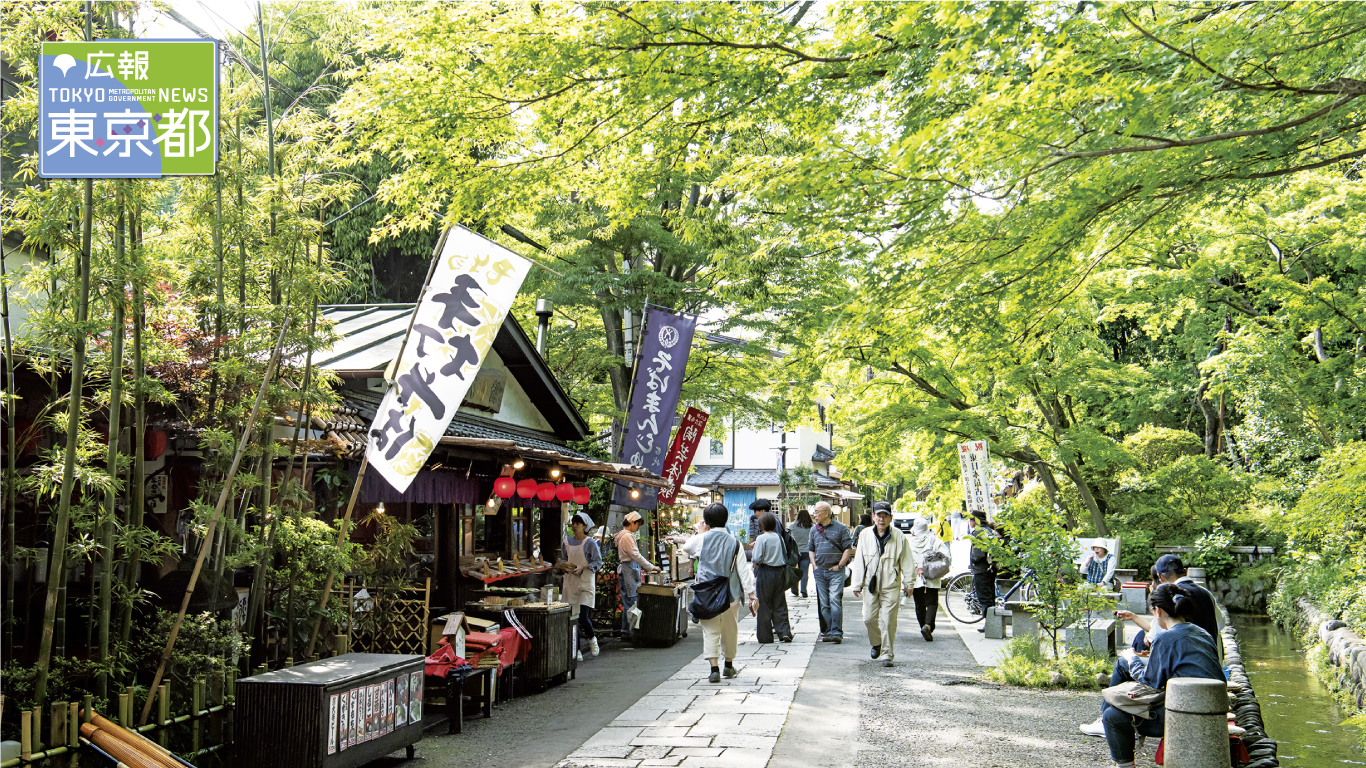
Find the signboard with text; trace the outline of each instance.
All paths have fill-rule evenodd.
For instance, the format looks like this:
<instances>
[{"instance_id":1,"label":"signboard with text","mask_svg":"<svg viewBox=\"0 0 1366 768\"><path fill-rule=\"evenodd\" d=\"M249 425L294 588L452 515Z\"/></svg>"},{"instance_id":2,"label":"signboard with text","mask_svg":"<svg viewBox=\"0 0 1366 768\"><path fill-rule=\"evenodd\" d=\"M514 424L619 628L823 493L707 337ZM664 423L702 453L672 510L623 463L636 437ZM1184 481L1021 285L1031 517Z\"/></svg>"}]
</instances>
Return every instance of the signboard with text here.
<instances>
[{"instance_id":1,"label":"signboard with text","mask_svg":"<svg viewBox=\"0 0 1366 768\"><path fill-rule=\"evenodd\" d=\"M393 370L395 383L384 395L369 433L367 455L370 466L380 473L396 491L404 492L434 450L474 381L532 263L494 242L458 225L451 228L441 242L436 265L414 317L407 344Z\"/></svg>"},{"instance_id":2,"label":"signboard with text","mask_svg":"<svg viewBox=\"0 0 1366 768\"><path fill-rule=\"evenodd\" d=\"M991 504L992 488L989 470L989 451L986 441L981 440L958 444L959 458L968 512L979 510L989 513L994 513Z\"/></svg>"},{"instance_id":3,"label":"signboard with text","mask_svg":"<svg viewBox=\"0 0 1366 768\"><path fill-rule=\"evenodd\" d=\"M211 40L132 40L102 39L90 42L43 42L39 75L40 107L39 176L46 178L158 178L171 175L212 175L215 171L218 148L218 43Z\"/></svg>"},{"instance_id":4,"label":"signboard with text","mask_svg":"<svg viewBox=\"0 0 1366 768\"><path fill-rule=\"evenodd\" d=\"M658 474L662 471L689 354L697 318L649 305L638 354L630 407L623 438L621 461ZM651 510L657 506L657 489L650 487L641 489L639 498L632 498L628 487L616 486L614 504Z\"/></svg>"},{"instance_id":5,"label":"signboard with text","mask_svg":"<svg viewBox=\"0 0 1366 768\"><path fill-rule=\"evenodd\" d=\"M682 419L669 452L665 458L662 475L670 483L669 487L659 490L658 497L660 502L666 504L674 504L679 489L686 477L709 417L708 413L689 406Z\"/></svg>"}]
</instances>

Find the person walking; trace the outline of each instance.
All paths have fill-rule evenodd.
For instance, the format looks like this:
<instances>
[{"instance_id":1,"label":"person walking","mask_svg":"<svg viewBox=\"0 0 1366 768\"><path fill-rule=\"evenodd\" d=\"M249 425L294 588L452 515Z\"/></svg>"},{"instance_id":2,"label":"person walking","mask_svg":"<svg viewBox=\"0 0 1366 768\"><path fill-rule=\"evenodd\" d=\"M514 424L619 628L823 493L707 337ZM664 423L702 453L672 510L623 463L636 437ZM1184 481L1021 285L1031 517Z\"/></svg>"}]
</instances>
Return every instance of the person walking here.
<instances>
[{"instance_id":1,"label":"person walking","mask_svg":"<svg viewBox=\"0 0 1366 768\"><path fill-rule=\"evenodd\" d=\"M848 527L833 518L831 506L823 501L815 504L816 524L811 534L808 555L815 573L818 607L823 628L820 640L824 642L842 643L842 599L846 576L845 567L854 554L854 540Z\"/></svg>"},{"instance_id":2,"label":"person walking","mask_svg":"<svg viewBox=\"0 0 1366 768\"><path fill-rule=\"evenodd\" d=\"M591 656L597 657L600 651L591 620L591 613L595 606L596 582L596 573L601 569L603 562L597 540L588 536L588 532L593 526L593 521L587 513L580 511L571 518L571 535L564 539L561 561L555 567L563 572L562 597L571 607L578 606L578 622L580 642L587 641ZM576 660L582 660L582 652L576 647Z\"/></svg>"},{"instance_id":3,"label":"person walking","mask_svg":"<svg viewBox=\"0 0 1366 768\"><path fill-rule=\"evenodd\" d=\"M725 658L724 676L733 679L738 673L733 664L738 645L738 610L741 600L745 600L752 612L757 606L754 578L741 543L724 528L730 515L724 504L713 503L704 510L704 522L710 527L695 537L699 554L696 579L699 584L714 577L728 575L731 603L725 611L712 618L699 620L703 633L703 656L710 665L709 683L719 683L723 671L718 668L718 660Z\"/></svg>"},{"instance_id":4,"label":"person walking","mask_svg":"<svg viewBox=\"0 0 1366 768\"><path fill-rule=\"evenodd\" d=\"M893 666L897 619L902 596L911 592L910 584L914 576L915 563L910 543L905 535L891 525L893 513L889 506L875 510L873 525L865 529L859 536L851 568L851 578L856 598L863 594L863 619L871 646L870 657L875 660L881 657L885 666Z\"/></svg>"},{"instance_id":5,"label":"person walking","mask_svg":"<svg viewBox=\"0 0 1366 768\"><path fill-rule=\"evenodd\" d=\"M969 518L970 530L969 536L972 540L969 557L969 570L972 575L972 588L980 606L980 613L985 615L986 611L995 604L995 575L996 571L985 542L995 537L995 533L988 522L985 512L975 509ZM984 632L985 628L979 628L979 632Z\"/></svg>"},{"instance_id":6,"label":"person walking","mask_svg":"<svg viewBox=\"0 0 1366 768\"><path fill-rule=\"evenodd\" d=\"M753 568L755 574L758 605L756 637L759 643L773 643L775 636L784 643L792 641L785 587L787 571L784 542L778 531L779 522L771 512L765 510L760 517L760 533L751 552Z\"/></svg>"},{"instance_id":7,"label":"person walking","mask_svg":"<svg viewBox=\"0 0 1366 768\"><path fill-rule=\"evenodd\" d=\"M639 550L636 535L643 524L643 518L639 512L633 511L626 515L622 529L614 536L619 560L618 571L618 587L622 610L621 634L624 639L632 636L632 627L629 620L630 609L635 606L638 600L637 590L642 580L642 573L655 573L661 570L642 555Z\"/></svg>"},{"instance_id":8,"label":"person walking","mask_svg":"<svg viewBox=\"0 0 1366 768\"><path fill-rule=\"evenodd\" d=\"M747 542L744 546L747 552L747 556L753 563L752 552L762 531L760 521L764 514L771 512L771 501L767 499L757 499L748 506L752 513L748 521L747 536ZM782 532L786 526L779 520L777 526L777 531Z\"/></svg>"},{"instance_id":9,"label":"person walking","mask_svg":"<svg viewBox=\"0 0 1366 768\"><path fill-rule=\"evenodd\" d=\"M807 510L803 509L797 512L795 522L789 527L789 531L797 545L798 552L804 553L809 550L811 532L814 525L810 515ZM807 584L811 563L809 558L805 557L798 558L800 574L799 584L790 591L793 596L808 597Z\"/></svg>"},{"instance_id":10,"label":"person walking","mask_svg":"<svg viewBox=\"0 0 1366 768\"><path fill-rule=\"evenodd\" d=\"M938 596L942 578L926 578L926 559L933 553L943 554L945 564L951 565L951 553L949 547L930 528L924 518L915 518L909 538L910 544L915 563L915 579L913 583L912 594L917 618L922 636L926 642L932 642L936 623L938 604Z\"/></svg>"},{"instance_id":11,"label":"person walking","mask_svg":"<svg viewBox=\"0 0 1366 768\"><path fill-rule=\"evenodd\" d=\"M865 513L860 516L858 525L854 528L853 535L855 542L857 542L862 532L866 529L874 525L872 514ZM882 505L886 504L889 510L891 505L886 502L875 502L874 506L874 510L880 509Z\"/></svg>"}]
</instances>

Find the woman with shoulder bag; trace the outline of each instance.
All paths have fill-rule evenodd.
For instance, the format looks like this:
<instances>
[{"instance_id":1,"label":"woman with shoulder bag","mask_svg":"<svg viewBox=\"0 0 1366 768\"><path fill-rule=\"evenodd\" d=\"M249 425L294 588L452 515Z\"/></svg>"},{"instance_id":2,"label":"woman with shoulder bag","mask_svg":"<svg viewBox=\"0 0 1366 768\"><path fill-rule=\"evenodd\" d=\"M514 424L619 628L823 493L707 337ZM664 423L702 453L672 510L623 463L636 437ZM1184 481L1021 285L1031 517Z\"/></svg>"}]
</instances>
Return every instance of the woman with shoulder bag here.
<instances>
[{"instance_id":1,"label":"woman with shoulder bag","mask_svg":"<svg viewBox=\"0 0 1366 768\"><path fill-rule=\"evenodd\" d=\"M928 642L932 642L937 619L938 598L942 577L948 573L951 567L951 556L949 547L929 529L927 522L922 518L916 518L909 537L912 554L915 562L915 578L912 594L922 637Z\"/></svg>"},{"instance_id":2,"label":"woman with shoulder bag","mask_svg":"<svg viewBox=\"0 0 1366 768\"><path fill-rule=\"evenodd\" d=\"M1165 728L1165 711L1161 699L1168 681L1174 678L1194 678L1225 679L1212 638L1207 631L1187 621L1198 609L1195 600L1184 585L1162 583L1149 596L1149 605L1155 621L1164 630L1152 640L1151 653L1146 667L1137 681L1106 689L1103 693L1102 715L1105 737L1117 768L1133 768L1135 764L1135 736L1162 736ZM1151 703L1145 710L1127 704L1142 696Z\"/></svg>"},{"instance_id":3,"label":"woman with shoulder bag","mask_svg":"<svg viewBox=\"0 0 1366 768\"><path fill-rule=\"evenodd\" d=\"M756 606L754 577L740 542L725 529L729 513L724 505L716 503L705 508L703 515L709 529L701 534L692 610L703 631L704 655L711 667L709 682L718 683L722 678L717 659L725 655L725 677L733 679L738 673L733 664L738 644L738 607L741 599L746 600L752 613Z\"/></svg>"}]
</instances>

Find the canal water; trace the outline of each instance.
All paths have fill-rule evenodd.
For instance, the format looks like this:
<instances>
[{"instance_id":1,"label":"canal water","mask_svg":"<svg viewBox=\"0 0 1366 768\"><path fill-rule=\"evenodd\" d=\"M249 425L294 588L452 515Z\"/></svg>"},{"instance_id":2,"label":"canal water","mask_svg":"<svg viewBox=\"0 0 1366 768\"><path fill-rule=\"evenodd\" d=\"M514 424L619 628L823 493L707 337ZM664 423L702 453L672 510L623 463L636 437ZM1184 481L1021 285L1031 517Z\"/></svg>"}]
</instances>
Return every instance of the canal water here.
<instances>
[{"instance_id":1,"label":"canal water","mask_svg":"<svg viewBox=\"0 0 1366 768\"><path fill-rule=\"evenodd\" d=\"M1311 670L1304 650L1291 636L1277 627L1268 617L1234 614L1231 619L1238 632L1240 650L1248 675L1261 707L1267 735L1278 742L1278 755L1282 766L1366 765L1366 751L1362 747L1361 730L1339 724L1349 716L1337 703Z\"/></svg>"}]
</instances>

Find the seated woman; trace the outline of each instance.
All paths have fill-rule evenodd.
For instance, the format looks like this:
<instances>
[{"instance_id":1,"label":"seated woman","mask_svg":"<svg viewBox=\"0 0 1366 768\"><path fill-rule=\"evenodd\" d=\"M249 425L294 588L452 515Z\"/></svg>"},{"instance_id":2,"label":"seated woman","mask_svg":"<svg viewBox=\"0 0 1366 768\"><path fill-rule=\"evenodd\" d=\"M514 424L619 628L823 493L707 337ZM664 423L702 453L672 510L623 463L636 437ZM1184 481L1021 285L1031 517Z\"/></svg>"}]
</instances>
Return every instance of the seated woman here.
<instances>
[{"instance_id":1,"label":"seated woman","mask_svg":"<svg viewBox=\"0 0 1366 768\"><path fill-rule=\"evenodd\" d=\"M1091 547L1091 553L1087 555L1080 567L1081 572L1084 576L1088 584L1101 586L1107 590L1112 589L1117 566L1117 559L1104 545L1096 545Z\"/></svg>"},{"instance_id":2,"label":"seated woman","mask_svg":"<svg viewBox=\"0 0 1366 768\"><path fill-rule=\"evenodd\" d=\"M1205 678L1223 681L1224 677L1212 639L1208 633L1187 620L1197 609L1195 601L1185 585L1165 583L1154 589L1149 598L1150 611L1163 631L1152 639L1150 658L1137 681L1162 691L1172 678ZM1102 720L1111 755L1118 768L1134 768L1135 735L1161 737L1165 731L1165 709L1159 706L1152 711L1152 719L1141 718L1104 703L1102 707Z\"/></svg>"}]
</instances>

